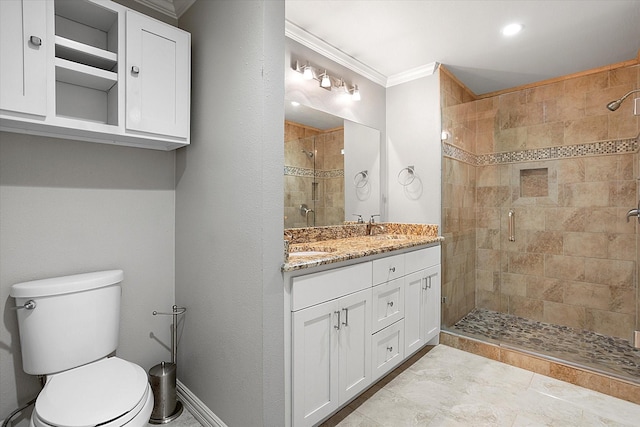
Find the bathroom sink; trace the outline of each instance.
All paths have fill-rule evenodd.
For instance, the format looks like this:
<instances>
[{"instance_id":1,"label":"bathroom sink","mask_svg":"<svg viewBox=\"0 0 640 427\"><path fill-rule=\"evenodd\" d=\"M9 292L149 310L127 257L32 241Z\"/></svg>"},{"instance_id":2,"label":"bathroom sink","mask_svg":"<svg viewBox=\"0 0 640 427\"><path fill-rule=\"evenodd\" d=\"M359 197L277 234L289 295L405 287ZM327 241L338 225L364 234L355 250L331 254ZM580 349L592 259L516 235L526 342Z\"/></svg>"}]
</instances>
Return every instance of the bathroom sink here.
<instances>
[{"instance_id":1,"label":"bathroom sink","mask_svg":"<svg viewBox=\"0 0 640 427\"><path fill-rule=\"evenodd\" d=\"M297 252L290 252L289 254L289 258L293 257L304 256L311 256L328 254L330 252L320 251L301 251Z\"/></svg>"}]
</instances>

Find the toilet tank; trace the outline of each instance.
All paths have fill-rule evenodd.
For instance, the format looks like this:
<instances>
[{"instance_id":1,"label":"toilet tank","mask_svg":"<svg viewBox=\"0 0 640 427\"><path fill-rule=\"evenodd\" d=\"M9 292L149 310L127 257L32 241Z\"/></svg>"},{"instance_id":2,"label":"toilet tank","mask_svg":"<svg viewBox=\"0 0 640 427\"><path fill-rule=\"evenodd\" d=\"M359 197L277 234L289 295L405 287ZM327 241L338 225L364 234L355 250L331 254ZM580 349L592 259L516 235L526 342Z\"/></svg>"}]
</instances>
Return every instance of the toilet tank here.
<instances>
[{"instance_id":1,"label":"toilet tank","mask_svg":"<svg viewBox=\"0 0 640 427\"><path fill-rule=\"evenodd\" d=\"M92 362L111 354L117 347L118 341L121 288L120 283L123 279L123 270L110 270L31 281L15 284L11 288L10 295L15 298L16 306L21 307L31 301L35 302L35 307L31 309L22 308L17 310L18 323L24 372L35 375L53 374Z\"/></svg>"}]
</instances>

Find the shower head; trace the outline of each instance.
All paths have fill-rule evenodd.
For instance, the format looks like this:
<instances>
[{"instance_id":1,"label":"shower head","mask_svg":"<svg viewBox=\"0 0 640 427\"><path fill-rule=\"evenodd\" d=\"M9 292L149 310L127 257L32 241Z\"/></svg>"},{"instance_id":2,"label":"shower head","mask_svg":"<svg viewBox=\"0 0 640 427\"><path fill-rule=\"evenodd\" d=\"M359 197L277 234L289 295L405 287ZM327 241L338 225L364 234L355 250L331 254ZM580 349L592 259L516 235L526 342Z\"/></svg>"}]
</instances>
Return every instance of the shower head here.
<instances>
[{"instance_id":1,"label":"shower head","mask_svg":"<svg viewBox=\"0 0 640 427\"><path fill-rule=\"evenodd\" d=\"M637 89L630 91L620 98L620 99L612 101L613 102L608 103L606 107L611 111L616 111L620 106L625 99L631 94L636 92L640 92L640 89Z\"/></svg>"},{"instance_id":2,"label":"shower head","mask_svg":"<svg viewBox=\"0 0 640 427\"><path fill-rule=\"evenodd\" d=\"M306 154L309 158L313 158L314 157L314 153L311 151L307 151L303 149L302 152Z\"/></svg>"}]
</instances>

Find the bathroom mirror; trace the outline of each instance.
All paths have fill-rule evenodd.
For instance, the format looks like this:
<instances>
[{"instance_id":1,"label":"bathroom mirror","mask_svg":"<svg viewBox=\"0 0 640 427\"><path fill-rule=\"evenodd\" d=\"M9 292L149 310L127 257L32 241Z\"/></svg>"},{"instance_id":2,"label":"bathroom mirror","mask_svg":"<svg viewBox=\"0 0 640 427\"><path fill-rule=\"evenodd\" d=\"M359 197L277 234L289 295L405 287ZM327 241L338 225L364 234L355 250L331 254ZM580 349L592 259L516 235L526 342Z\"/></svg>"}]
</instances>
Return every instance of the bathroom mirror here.
<instances>
[{"instance_id":1,"label":"bathroom mirror","mask_svg":"<svg viewBox=\"0 0 640 427\"><path fill-rule=\"evenodd\" d=\"M367 221L371 215L380 213L380 131L303 105L295 106L285 100L284 183L284 228L315 226L340 225L346 220L358 220L353 214L359 214Z\"/></svg>"}]
</instances>

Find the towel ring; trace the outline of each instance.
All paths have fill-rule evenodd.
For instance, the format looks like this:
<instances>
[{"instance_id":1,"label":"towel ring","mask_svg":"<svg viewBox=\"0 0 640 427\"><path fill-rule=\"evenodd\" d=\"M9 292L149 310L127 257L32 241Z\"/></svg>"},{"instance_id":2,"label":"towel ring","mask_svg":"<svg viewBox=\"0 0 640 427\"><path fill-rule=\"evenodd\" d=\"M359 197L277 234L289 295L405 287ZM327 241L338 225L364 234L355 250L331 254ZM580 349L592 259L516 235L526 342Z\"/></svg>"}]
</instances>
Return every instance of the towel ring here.
<instances>
[{"instance_id":1,"label":"towel ring","mask_svg":"<svg viewBox=\"0 0 640 427\"><path fill-rule=\"evenodd\" d=\"M362 188L366 186L368 182L368 170L364 170L359 172L354 176L354 184L356 188Z\"/></svg>"},{"instance_id":2,"label":"towel ring","mask_svg":"<svg viewBox=\"0 0 640 427\"><path fill-rule=\"evenodd\" d=\"M398 182L403 186L407 186L411 184L415 179L415 170L414 166L409 166L400 170L398 174Z\"/></svg>"}]
</instances>

